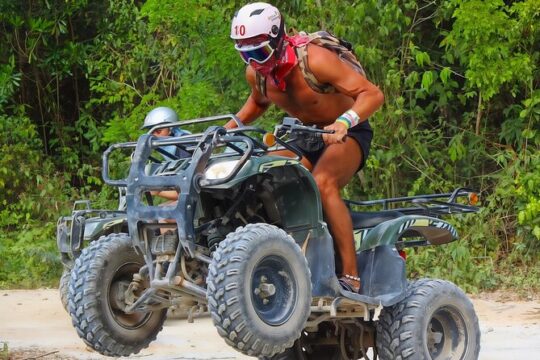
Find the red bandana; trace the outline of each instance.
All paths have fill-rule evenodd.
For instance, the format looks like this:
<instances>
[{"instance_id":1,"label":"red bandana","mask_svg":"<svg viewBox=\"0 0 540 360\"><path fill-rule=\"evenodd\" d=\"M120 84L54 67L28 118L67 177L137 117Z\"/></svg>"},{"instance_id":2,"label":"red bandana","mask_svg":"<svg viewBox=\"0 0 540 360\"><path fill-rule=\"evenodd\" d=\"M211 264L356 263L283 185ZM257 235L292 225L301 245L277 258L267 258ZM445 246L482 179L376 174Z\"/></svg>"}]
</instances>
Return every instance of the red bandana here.
<instances>
[{"instance_id":1,"label":"red bandana","mask_svg":"<svg viewBox=\"0 0 540 360\"><path fill-rule=\"evenodd\" d=\"M285 78L290 72L298 63L296 54L293 47L289 44L287 44L284 50L284 53L279 61L277 66L274 71L273 77L274 83L280 91L285 91L286 87L286 83Z\"/></svg>"},{"instance_id":2,"label":"red bandana","mask_svg":"<svg viewBox=\"0 0 540 360\"><path fill-rule=\"evenodd\" d=\"M293 47L290 43L287 43L280 58L276 61L274 57L263 64L259 64L255 62L251 62L251 65L254 69L267 78L270 77L273 81L274 85L277 86L280 91L285 91L286 87L286 83L285 78L298 63L296 54Z\"/></svg>"}]
</instances>

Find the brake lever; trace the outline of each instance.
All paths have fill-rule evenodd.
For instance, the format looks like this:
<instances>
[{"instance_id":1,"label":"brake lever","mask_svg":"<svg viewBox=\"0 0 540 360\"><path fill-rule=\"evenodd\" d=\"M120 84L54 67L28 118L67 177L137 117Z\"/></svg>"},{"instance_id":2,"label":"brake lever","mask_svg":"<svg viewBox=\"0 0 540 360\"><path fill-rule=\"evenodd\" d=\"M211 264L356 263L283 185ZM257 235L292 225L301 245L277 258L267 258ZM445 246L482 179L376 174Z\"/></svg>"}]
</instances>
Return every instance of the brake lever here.
<instances>
[{"instance_id":1,"label":"brake lever","mask_svg":"<svg viewBox=\"0 0 540 360\"><path fill-rule=\"evenodd\" d=\"M284 124L276 126L275 134L277 135L282 129L287 133L291 133L295 130L302 132L309 132L321 135L324 134L334 134L335 132L334 130L330 130L320 129L314 126L301 125L297 123L293 123L289 124ZM342 141L345 142L347 135L343 135Z\"/></svg>"},{"instance_id":2,"label":"brake lever","mask_svg":"<svg viewBox=\"0 0 540 360\"><path fill-rule=\"evenodd\" d=\"M326 133L327 134L334 134L335 132L335 130L330 130L318 129L319 131L318 133L322 134L321 135ZM342 142L345 142L347 137L347 134L346 134L341 138Z\"/></svg>"},{"instance_id":3,"label":"brake lever","mask_svg":"<svg viewBox=\"0 0 540 360\"><path fill-rule=\"evenodd\" d=\"M297 124L290 126L291 130L296 130L308 132L323 134L324 133L334 133L334 131L332 130L327 130L321 129L314 127L302 125L295 125Z\"/></svg>"}]
</instances>

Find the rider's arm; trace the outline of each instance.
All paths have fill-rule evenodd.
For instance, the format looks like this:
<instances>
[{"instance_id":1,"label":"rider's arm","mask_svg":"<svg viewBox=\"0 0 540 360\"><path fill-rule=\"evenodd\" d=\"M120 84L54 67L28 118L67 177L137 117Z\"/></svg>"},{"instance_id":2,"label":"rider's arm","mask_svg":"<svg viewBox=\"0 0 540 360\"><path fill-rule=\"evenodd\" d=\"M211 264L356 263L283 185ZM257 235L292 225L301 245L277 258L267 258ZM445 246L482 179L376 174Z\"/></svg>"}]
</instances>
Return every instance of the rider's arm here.
<instances>
[{"instance_id":1,"label":"rider's arm","mask_svg":"<svg viewBox=\"0 0 540 360\"><path fill-rule=\"evenodd\" d=\"M270 105L270 100L268 99L259 92L256 87L256 78L255 71L251 66L247 66L246 71L246 79L251 88L251 93L245 103L236 115L243 124L249 124L263 114L267 110ZM225 128L230 129L234 128L237 126L235 122L231 120L225 126Z\"/></svg>"},{"instance_id":2,"label":"rider's arm","mask_svg":"<svg viewBox=\"0 0 540 360\"><path fill-rule=\"evenodd\" d=\"M158 196L168 200L178 200L178 192L174 190L163 190L161 191L150 191L151 195L156 196Z\"/></svg>"},{"instance_id":3,"label":"rider's arm","mask_svg":"<svg viewBox=\"0 0 540 360\"><path fill-rule=\"evenodd\" d=\"M336 119L336 122L324 128L335 131L334 135L324 134L323 138L327 144L344 142L347 129L358 123L366 120L384 103L384 95L380 89L343 61L339 59L337 55L329 50L319 46L308 46L309 65L310 69L319 82L330 84L335 87L337 91L354 99L352 106Z\"/></svg>"},{"instance_id":4,"label":"rider's arm","mask_svg":"<svg viewBox=\"0 0 540 360\"><path fill-rule=\"evenodd\" d=\"M329 50L319 46L310 46L308 49L309 68L321 83L328 83L334 86L337 91L356 100L351 108L359 116L360 121L364 121L372 115L384 102L384 96L382 92L379 88L353 69L350 65L339 59L337 55Z\"/></svg>"}]
</instances>

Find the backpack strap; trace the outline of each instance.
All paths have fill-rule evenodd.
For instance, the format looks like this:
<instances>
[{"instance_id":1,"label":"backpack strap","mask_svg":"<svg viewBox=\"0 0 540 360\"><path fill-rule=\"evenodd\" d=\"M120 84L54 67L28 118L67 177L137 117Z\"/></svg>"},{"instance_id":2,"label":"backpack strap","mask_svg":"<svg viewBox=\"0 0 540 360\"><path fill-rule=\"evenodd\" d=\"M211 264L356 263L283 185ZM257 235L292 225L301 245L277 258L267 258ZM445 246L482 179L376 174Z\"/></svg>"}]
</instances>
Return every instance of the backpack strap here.
<instances>
[{"instance_id":1,"label":"backpack strap","mask_svg":"<svg viewBox=\"0 0 540 360\"><path fill-rule=\"evenodd\" d=\"M256 88L262 95L266 97L266 77L262 76L259 72L255 71L256 77L255 82L255 86Z\"/></svg>"},{"instance_id":2,"label":"backpack strap","mask_svg":"<svg viewBox=\"0 0 540 360\"><path fill-rule=\"evenodd\" d=\"M316 92L321 93L333 93L337 91L332 85L319 82L309 67L308 60L307 50L307 46L296 47L295 49L298 60L298 65L301 71L306 82L310 88Z\"/></svg>"},{"instance_id":3,"label":"backpack strap","mask_svg":"<svg viewBox=\"0 0 540 360\"><path fill-rule=\"evenodd\" d=\"M318 80L310 69L308 63L307 45L311 43L325 48L335 53L340 59L348 64L357 72L364 76L365 74L363 68L352 51L352 45L344 40L340 39L325 31L319 31L310 34L300 33L300 35L308 37L307 41L302 45L295 47L296 54L298 59L300 69L308 85L315 91L321 93L333 93L337 91L331 84L318 82Z\"/></svg>"},{"instance_id":4,"label":"backpack strap","mask_svg":"<svg viewBox=\"0 0 540 360\"><path fill-rule=\"evenodd\" d=\"M308 37L293 46L298 60L298 65L308 86L317 93L334 93L337 91L331 84L325 83L321 83L315 76L309 67L307 48L308 43L323 47L333 52L343 61L352 67L357 72L365 77L365 72L362 66L356 57L352 50L352 45L348 42L338 38L326 31L320 31L308 34L304 32L298 32L294 30L288 32L293 36ZM263 96L267 97L266 88L266 78L256 71L256 76L255 87Z\"/></svg>"}]
</instances>

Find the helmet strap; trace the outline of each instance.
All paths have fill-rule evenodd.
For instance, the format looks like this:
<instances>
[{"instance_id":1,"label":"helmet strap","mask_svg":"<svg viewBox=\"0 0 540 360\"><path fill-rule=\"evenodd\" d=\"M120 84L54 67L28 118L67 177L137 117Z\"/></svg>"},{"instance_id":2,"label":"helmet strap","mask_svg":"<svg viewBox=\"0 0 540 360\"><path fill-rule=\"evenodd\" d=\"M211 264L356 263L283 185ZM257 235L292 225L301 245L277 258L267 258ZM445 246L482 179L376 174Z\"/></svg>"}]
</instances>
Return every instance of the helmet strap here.
<instances>
[{"instance_id":1,"label":"helmet strap","mask_svg":"<svg viewBox=\"0 0 540 360\"><path fill-rule=\"evenodd\" d=\"M282 54L284 48L285 34L285 23L284 18L282 13L281 16L280 24L279 28L278 33L276 37L270 39L270 44L274 49L274 54L275 58L279 60Z\"/></svg>"}]
</instances>

